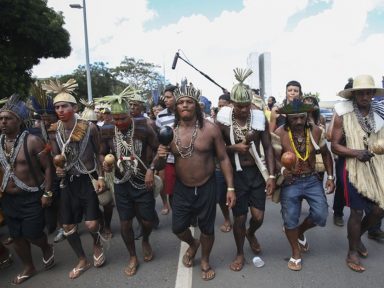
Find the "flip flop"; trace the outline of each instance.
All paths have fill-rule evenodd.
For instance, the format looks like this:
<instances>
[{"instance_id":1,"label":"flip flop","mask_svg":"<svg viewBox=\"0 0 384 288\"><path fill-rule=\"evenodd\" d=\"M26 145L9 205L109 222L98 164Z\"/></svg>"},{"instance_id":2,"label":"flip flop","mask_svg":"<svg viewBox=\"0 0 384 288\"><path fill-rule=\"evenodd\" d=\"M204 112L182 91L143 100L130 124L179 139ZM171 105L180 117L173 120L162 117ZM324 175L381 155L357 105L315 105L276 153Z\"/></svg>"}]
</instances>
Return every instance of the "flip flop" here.
<instances>
[{"instance_id":1,"label":"flip flop","mask_svg":"<svg viewBox=\"0 0 384 288\"><path fill-rule=\"evenodd\" d=\"M206 269L201 268L202 273L201 274L201 278L206 281L207 281L211 280L215 278L215 272L209 265Z\"/></svg>"},{"instance_id":2,"label":"flip flop","mask_svg":"<svg viewBox=\"0 0 384 288\"><path fill-rule=\"evenodd\" d=\"M33 276L37 272L34 272L28 275L26 275L18 274L11 282L12 285L18 285L26 281Z\"/></svg>"},{"instance_id":3,"label":"flip flop","mask_svg":"<svg viewBox=\"0 0 384 288\"><path fill-rule=\"evenodd\" d=\"M356 272L361 273L365 271L364 265L363 267L358 260L358 262L357 262L349 258L347 258L346 261L348 267L352 270Z\"/></svg>"},{"instance_id":4,"label":"flip flop","mask_svg":"<svg viewBox=\"0 0 384 288\"><path fill-rule=\"evenodd\" d=\"M232 230L232 226L231 224L227 225L229 224L222 224L220 227L220 231L224 233L230 232Z\"/></svg>"},{"instance_id":5,"label":"flip flop","mask_svg":"<svg viewBox=\"0 0 384 288\"><path fill-rule=\"evenodd\" d=\"M137 262L133 264L131 263L124 269L124 273L128 276L130 277L134 276L137 272L138 266L139 268L139 263Z\"/></svg>"},{"instance_id":6,"label":"flip flop","mask_svg":"<svg viewBox=\"0 0 384 288\"><path fill-rule=\"evenodd\" d=\"M183 256L182 261L185 267L189 268L193 266L193 262L200 245L200 242L198 242L198 244L194 252L194 253L189 252L189 247Z\"/></svg>"},{"instance_id":7,"label":"flip flop","mask_svg":"<svg viewBox=\"0 0 384 288\"><path fill-rule=\"evenodd\" d=\"M309 250L309 244L304 234L303 235L304 239L302 241L299 237L298 240L298 242L300 250L303 252L308 252Z\"/></svg>"},{"instance_id":8,"label":"flip flop","mask_svg":"<svg viewBox=\"0 0 384 288\"><path fill-rule=\"evenodd\" d=\"M45 260L44 257L42 258L44 266L44 269L47 270L51 269L55 264L55 258L53 245L51 245L52 250L52 254L48 260Z\"/></svg>"},{"instance_id":9,"label":"flip flop","mask_svg":"<svg viewBox=\"0 0 384 288\"><path fill-rule=\"evenodd\" d=\"M93 256L94 264L93 262L94 267L98 268L104 265L104 264L106 260L104 253L104 251L102 247L101 249L101 253L97 258L95 254Z\"/></svg>"},{"instance_id":10,"label":"flip flop","mask_svg":"<svg viewBox=\"0 0 384 288\"><path fill-rule=\"evenodd\" d=\"M302 260L301 258L297 259L295 259L292 257L291 257L288 262L288 268L293 271L300 271L302 268Z\"/></svg>"},{"instance_id":11,"label":"flip flop","mask_svg":"<svg viewBox=\"0 0 384 288\"><path fill-rule=\"evenodd\" d=\"M368 251L364 244L361 242L359 245L358 249L357 250L357 251L360 256L360 257L365 258L369 257L368 256Z\"/></svg>"},{"instance_id":12,"label":"flip flop","mask_svg":"<svg viewBox=\"0 0 384 288\"><path fill-rule=\"evenodd\" d=\"M0 261L0 270L4 269L8 267L12 264L13 260L12 259L12 255L13 254L9 253L7 258L3 260Z\"/></svg>"},{"instance_id":13,"label":"flip flop","mask_svg":"<svg viewBox=\"0 0 384 288\"><path fill-rule=\"evenodd\" d=\"M78 278L82 274L90 268L91 264L89 263L88 262L85 266L78 268L77 267L73 268L69 275L69 278L73 280L74 279ZM72 272L72 277L71 275Z\"/></svg>"}]
</instances>

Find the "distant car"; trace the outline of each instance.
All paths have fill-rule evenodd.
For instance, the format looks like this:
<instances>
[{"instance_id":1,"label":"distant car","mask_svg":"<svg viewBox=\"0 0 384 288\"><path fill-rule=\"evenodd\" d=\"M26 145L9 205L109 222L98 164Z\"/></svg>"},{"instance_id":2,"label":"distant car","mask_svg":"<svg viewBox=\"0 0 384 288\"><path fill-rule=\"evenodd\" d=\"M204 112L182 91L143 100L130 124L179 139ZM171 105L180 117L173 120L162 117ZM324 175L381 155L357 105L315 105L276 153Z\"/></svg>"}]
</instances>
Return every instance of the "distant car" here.
<instances>
[{"instance_id":1,"label":"distant car","mask_svg":"<svg viewBox=\"0 0 384 288\"><path fill-rule=\"evenodd\" d=\"M331 121L333 115L333 111L331 109L321 108L320 109L320 114L324 117L327 122L330 121Z\"/></svg>"}]
</instances>

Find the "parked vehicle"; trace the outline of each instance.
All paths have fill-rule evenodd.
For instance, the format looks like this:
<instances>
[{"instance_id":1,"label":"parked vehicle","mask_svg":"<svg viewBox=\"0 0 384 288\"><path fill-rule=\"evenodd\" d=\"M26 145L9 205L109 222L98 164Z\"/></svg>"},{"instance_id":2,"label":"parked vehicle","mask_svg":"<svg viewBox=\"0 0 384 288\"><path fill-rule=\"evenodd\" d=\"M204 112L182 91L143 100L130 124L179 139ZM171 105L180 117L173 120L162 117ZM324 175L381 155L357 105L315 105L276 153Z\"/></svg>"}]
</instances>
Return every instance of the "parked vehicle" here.
<instances>
[{"instance_id":1,"label":"parked vehicle","mask_svg":"<svg viewBox=\"0 0 384 288\"><path fill-rule=\"evenodd\" d=\"M321 108L320 109L320 114L324 117L327 122L330 121L331 121L333 115L333 111L331 109Z\"/></svg>"}]
</instances>

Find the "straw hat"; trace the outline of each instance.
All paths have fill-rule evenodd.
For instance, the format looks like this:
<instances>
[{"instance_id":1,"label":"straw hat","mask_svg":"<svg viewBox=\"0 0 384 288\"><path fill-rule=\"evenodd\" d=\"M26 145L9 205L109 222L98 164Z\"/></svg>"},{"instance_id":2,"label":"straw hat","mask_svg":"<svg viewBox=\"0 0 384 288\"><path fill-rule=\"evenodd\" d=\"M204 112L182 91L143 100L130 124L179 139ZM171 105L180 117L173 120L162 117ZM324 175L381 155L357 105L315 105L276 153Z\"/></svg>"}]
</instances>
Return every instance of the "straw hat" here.
<instances>
[{"instance_id":1,"label":"straw hat","mask_svg":"<svg viewBox=\"0 0 384 288\"><path fill-rule=\"evenodd\" d=\"M348 89L343 90L338 93L338 96L348 99L352 98L353 92L353 91L364 90L376 90L373 96L382 95L384 95L384 90L383 88L375 87L375 85L373 77L369 75L358 75L360 76L356 76L353 80L353 87Z\"/></svg>"}]
</instances>

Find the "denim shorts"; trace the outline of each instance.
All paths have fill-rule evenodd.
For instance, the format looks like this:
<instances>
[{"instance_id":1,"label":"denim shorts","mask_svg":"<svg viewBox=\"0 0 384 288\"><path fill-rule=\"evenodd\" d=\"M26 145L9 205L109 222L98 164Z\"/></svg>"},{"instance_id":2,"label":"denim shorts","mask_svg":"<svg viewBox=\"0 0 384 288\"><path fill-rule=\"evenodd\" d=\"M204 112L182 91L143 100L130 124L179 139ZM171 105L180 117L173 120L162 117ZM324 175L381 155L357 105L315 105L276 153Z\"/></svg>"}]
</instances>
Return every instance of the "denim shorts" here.
<instances>
[{"instance_id":1,"label":"denim shorts","mask_svg":"<svg viewBox=\"0 0 384 288\"><path fill-rule=\"evenodd\" d=\"M298 178L291 184L282 187L281 192L281 211L285 227L288 229L294 229L298 227L301 212L302 200L304 199L309 203L310 208L308 217L318 226L325 226L328 213L328 206L327 201L322 184L318 177L315 175L306 177Z\"/></svg>"}]
</instances>

